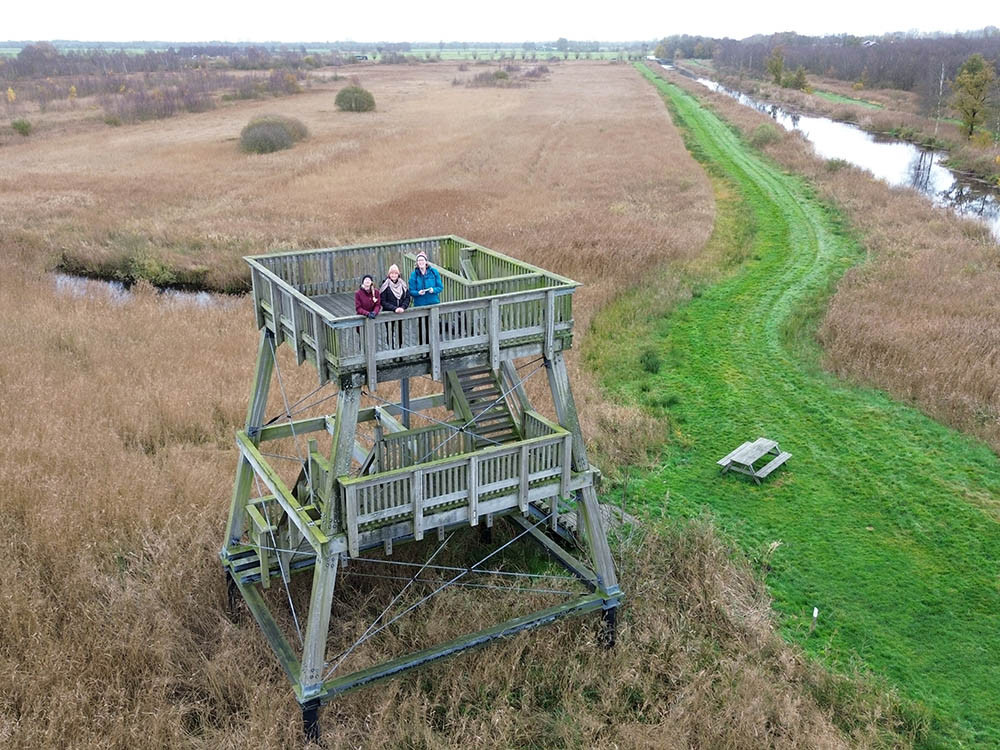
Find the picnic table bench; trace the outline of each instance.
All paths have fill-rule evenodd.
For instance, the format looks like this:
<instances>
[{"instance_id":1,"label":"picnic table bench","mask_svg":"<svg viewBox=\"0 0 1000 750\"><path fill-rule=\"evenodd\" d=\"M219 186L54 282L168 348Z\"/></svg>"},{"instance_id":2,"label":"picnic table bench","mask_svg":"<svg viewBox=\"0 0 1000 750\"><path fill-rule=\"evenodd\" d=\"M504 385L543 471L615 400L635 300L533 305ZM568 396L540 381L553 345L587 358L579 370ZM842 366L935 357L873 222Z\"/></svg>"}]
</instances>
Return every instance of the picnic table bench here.
<instances>
[{"instance_id":1,"label":"picnic table bench","mask_svg":"<svg viewBox=\"0 0 1000 750\"><path fill-rule=\"evenodd\" d=\"M731 470L748 475L759 485L763 479L792 457L790 453L781 451L777 442L760 436L756 441L745 442L717 462L723 474ZM753 465L763 457L772 454L776 456L757 470Z\"/></svg>"}]
</instances>

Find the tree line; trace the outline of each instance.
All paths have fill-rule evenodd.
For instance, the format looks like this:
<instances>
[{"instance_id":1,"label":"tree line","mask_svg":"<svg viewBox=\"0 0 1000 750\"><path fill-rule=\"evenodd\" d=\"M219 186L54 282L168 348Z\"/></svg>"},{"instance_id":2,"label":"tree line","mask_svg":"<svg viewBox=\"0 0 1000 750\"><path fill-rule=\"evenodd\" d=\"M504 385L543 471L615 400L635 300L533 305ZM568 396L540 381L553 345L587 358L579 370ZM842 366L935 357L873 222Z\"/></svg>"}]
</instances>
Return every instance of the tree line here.
<instances>
[{"instance_id":1,"label":"tree line","mask_svg":"<svg viewBox=\"0 0 1000 750\"><path fill-rule=\"evenodd\" d=\"M895 34L874 38L845 35L825 37L808 37L791 33L737 40L727 39L715 40L711 55L716 65L726 69L763 77L774 74L768 68L768 61L777 47L781 49L786 70L801 67L809 73L859 84L859 88L893 88L918 93L926 112L932 112L937 104L943 65L945 79L954 82L965 62L976 53L988 61L1000 61L1000 29L989 27L977 33L928 36L924 37Z\"/></svg>"},{"instance_id":2,"label":"tree line","mask_svg":"<svg viewBox=\"0 0 1000 750\"><path fill-rule=\"evenodd\" d=\"M304 46L282 46L210 44L169 46L161 49L150 49L137 53L119 49L60 50L49 41L25 45L13 58L0 58L0 79L11 81L61 76L122 75L137 73L179 72L186 69L212 66L246 70L295 69L342 64L351 60L336 52L307 54Z\"/></svg>"}]
</instances>

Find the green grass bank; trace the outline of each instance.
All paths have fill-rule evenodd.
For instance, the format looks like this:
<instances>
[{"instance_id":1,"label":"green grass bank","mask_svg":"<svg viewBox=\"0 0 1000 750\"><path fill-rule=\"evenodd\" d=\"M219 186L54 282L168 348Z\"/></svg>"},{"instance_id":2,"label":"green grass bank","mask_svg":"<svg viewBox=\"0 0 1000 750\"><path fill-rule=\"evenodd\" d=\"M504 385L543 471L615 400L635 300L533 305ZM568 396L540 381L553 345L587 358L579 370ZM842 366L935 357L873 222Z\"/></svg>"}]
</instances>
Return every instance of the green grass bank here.
<instances>
[{"instance_id":1,"label":"green grass bank","mask_svg":"<svg viewBox=\"0 0 1000 750\"><path fill-rule=\"evenodd\" d=\"M836 669L870 668L929 709L932 727L922 742L925 747L1000 747L1000 530L997 500L1000 495L1000 462L988 448L875 391L849 387L820 372L813 330L838 277L863 256L834 211L817 200L807 184L751 150L732 129L688 94L639 65L639 69L660 90L694 154L734 193L709 245L717 267L697 272L709 282L664 316L622 300L597 319L585 355L612 396L641 405L663 418L671 437L654 469L631 472L628 501L674 517L693 517L706 512L759 564L774 599L784 635ZM794 458L759 488L739 475L720 476L715 461L740 443L763 435L777 440ZM813 606L820 610L816 630L810 630Z\"/></svg>"}]
</instances>

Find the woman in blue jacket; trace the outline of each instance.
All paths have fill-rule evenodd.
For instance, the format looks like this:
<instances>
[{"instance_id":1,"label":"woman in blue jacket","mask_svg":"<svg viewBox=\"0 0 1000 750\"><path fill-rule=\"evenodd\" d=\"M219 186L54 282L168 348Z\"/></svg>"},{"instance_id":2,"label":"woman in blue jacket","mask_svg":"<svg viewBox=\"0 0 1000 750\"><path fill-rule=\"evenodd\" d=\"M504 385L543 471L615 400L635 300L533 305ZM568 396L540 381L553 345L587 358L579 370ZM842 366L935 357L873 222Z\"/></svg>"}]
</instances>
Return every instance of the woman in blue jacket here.
<instances>
[{"instance_id":1,"label":"woman in blue jacket","mask_svg":"<svg viewBox=\"0 0 1000 750\"><path fill-rule=\"evenodd\" d=\"M421 252L416 255L416 266L409 279L409 289L414 306L425 306L440 303L440 293L444 290L439 272L430 265L426 253Z\"/></svg>"}]
</instances>

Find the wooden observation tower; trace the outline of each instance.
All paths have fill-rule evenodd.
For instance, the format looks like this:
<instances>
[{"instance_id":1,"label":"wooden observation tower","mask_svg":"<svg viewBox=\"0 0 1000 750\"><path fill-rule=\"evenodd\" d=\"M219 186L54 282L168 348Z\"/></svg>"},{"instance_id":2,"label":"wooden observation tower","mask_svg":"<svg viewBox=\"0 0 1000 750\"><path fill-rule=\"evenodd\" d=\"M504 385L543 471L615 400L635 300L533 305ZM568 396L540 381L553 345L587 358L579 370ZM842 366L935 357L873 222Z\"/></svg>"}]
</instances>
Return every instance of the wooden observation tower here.
<instances>
[{"instance_id":1,"label":"wooden observation tower","mask_svg":"<svg viewBox=\"0 0 1000 750\"><path fill-rule=\"evenodd\" d=\"M339 694L432 661L573 614L602 611L601 637L606 646L614 643L615 615L621 595L594 489L599 472L589 464L563 357L572 340L572 296L577 283L456 237L448 236L391 243L250 257L255 315L261 338L245 428L237 433L239 461L221 556L233 603L241 594L290 681L303 711L306 735L318 736L318 707ZM488 571L496 579L495 553L521 539L539 544L568 573L537 577L565 579L567 588L554 590L557 602L436 645L416 643L413 651L342 674L355 648L403 616L389 614L392 607L407 613L443 589ZM408 608L399 603L401 591L351 647L340 652L328 645L336 584L366 564L404 565L401 587L413 595L429 570L444 570L443 583ZM368 318L354 314L353 295L364 273L380 279L394 262L407 278L422 250L443 278L442 303ZM513 537L473 564L442 567L431 562L446 540L465 527L480 527L481 543L491 544L494 520L508 518ZM278 348L288 344L296 362L316 369L315 390L293 402L279 365ZM533 408L523 382L535 373L546 372L555 416L548 418ZM424 563L398 562L403 545L420 543L436 549ZM316 407L336 401L336 412L300 417L309 398ZM440 384L428 395L410 398L410 380ZM281 403L278 416L268 419L269 396ZM522 585L516 591L551 591ZM461 610L448 618L461 623ZM520 572L518 583L534 574Z\"/></svg>"}]
</instances>

